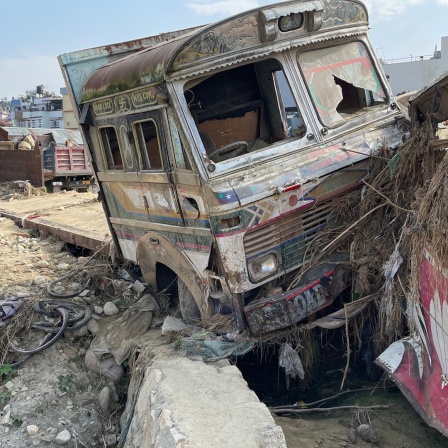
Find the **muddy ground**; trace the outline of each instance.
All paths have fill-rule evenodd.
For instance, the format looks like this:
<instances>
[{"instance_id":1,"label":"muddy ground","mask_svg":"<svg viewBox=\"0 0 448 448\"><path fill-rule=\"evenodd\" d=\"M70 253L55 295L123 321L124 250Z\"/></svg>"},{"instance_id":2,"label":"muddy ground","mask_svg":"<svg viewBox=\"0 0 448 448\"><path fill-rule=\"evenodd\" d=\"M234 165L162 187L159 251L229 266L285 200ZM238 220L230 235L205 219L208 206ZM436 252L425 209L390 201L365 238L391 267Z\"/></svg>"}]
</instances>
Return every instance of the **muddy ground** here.
<instances>
[{"instance_id":1,"label":"muddy ground","mask_svg":"<svg viewBox=\"0 0 448 448\"><path fill-rule=\"evenodd\" d=\"M0 448L21 448L27 446L55 447L63 445L69 447L117 446L120 431L119 416L124 407L129 371L116 386L117 400L111 400L108 410L104 413L104 403L99 403L100 393L107 386L108 380L87 370L84 364L84 355L93 337L92 329L68 333L56 344L36 355L13 371L0 366ZM375 392L349 394L338 400L327 402L325 406L359 405L364 406L389 405L389 409L377 409L366 415L353 410L343 410L289 417L278 415L274 419L284 430L288 447L315 448L326 448L360 446L377 446L387 448L448 448L448 439L426 425L400 393L394 388L383 389L384 382L369 384L357 380L357 372L348 376L346 388L376 387ZM64 243L52 237L37 235L37 239L17 227L10 220L0 218L0 300L13 296L23 301L22 312L26 325L19 333L14 334L12 342L21 347L33 347L42 336L38 332L29 328L33 314L31 304L40 299L48 299L47 285L70 269L79 266L80 259L69 251ZM278 397L273 402L269 397L283 380L283 370L277 368L270 372L265 371L266 367L254 362L244 368L244 375L248 383L268 406L279 405ZM336 378L322 367L319 371L322 380L313 384L310 392L296 387L281 393L281 404L301 402L308 403L317 396L321 398L337 393L342 374ZM111 300L111 291L99 289L95 294L73 299L89 305L94 311L94 321L105 317L100 311L106 302ZM349 433L350 424L368 418L377 435L377 443L369 443ZM133 298L123 297L115 302L122 312ZM17 360L9 352L5 361ZM7 332L7 325L1 325L0 334ZM107 269L103 276L112 275ZM345 358L340 361L345 366Z\"/></svg>"}]
</instances>

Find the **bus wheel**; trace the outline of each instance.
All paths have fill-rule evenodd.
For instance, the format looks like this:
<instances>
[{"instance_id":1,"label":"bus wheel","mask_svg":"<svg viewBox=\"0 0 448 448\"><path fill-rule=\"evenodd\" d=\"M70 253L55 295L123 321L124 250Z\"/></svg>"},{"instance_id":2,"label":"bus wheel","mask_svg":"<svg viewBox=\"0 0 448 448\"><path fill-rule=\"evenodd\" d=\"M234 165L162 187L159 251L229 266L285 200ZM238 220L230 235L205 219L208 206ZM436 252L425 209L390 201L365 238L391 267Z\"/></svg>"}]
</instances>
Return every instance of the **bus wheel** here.
<instances>
[{"instance_id":1,"label":"bus wheel","mask_svg":"<svg viewBox=\"0 0 448 448\"><path fill-rule=\"evenodd\" d=\"M188 321L197 321L201 319L201 314L197 304L193 296L183 281L178 277L177 281L179 304L179 306L183 320Z\"/></svg>"}]
</instances>

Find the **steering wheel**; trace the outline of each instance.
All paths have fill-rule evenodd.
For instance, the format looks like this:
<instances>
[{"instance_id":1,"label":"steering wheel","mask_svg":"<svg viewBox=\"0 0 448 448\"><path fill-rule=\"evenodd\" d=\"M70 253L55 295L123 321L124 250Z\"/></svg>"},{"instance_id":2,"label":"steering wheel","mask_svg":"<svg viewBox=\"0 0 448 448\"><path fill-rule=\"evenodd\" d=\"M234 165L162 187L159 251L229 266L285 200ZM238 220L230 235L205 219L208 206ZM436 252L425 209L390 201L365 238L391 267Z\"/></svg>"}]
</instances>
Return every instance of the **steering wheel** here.
<instances>
[{"instance_id":1,"label":"steering wheel","mask_svg":"<svg viewBox=\"0 0 448 448\"><path fill-rule=\"evenodd\" d=\"M217 149L212 152L208 155L211 159L214 156L221 156L227 154L234 153L231 157L235 157L243 153L247 150L248 146L248 143L244 141L237 141L228 144Z\"/></svg>"}]
</instances>

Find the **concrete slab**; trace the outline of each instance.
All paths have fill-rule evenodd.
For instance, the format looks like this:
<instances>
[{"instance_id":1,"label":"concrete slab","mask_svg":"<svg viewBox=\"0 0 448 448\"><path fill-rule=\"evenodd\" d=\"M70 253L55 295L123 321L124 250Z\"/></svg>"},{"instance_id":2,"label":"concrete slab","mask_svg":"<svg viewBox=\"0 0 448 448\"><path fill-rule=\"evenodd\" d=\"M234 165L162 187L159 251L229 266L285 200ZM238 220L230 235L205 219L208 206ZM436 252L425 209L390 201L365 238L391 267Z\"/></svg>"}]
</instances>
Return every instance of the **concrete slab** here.
<instances>
[{"instance_id":1,"label":"concrete slab","mask_svg":"<svg viewBox=\"0 0 448 448\"><path fill-rule=\"evenodd\" d=\"M239 370L235 366L217 367L174 354L170 356L165 353L155 357L145 371L134 409L124 448L233 448L237 447L252 448L287 448L282 428L278 426L267 408L248 387Z\"/></svg>"},{"instance_id":2,"label":"concrete slab","mask_svg":"<svg viewBox=\"0 0 448 448\"><path fill-rule=\"evenodd\" d=\"M89 193L78 193L74 191L64 193L56 193L8 202L0 201L0 215L13 220L25 229L36 228L45 233L53 235L68 243L95 251L104 246L110 239L109 227L101 203L97 202L93 194Z\"/></svg>"}]
</instances>

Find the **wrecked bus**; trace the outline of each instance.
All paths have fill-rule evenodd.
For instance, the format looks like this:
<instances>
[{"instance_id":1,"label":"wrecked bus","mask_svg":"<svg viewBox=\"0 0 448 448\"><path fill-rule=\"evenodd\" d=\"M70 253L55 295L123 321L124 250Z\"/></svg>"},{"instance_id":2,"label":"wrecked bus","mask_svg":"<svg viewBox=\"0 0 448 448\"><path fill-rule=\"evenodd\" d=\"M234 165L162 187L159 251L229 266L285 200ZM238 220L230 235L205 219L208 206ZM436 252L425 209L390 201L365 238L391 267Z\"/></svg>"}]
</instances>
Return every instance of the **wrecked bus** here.
<instances>
[{"instance_id":1,"label":"wrecked bus","mask_svg":"<svg viewBox=\"0 0 448 448\"><path fill-rule=\"evenodd\" d=\"M245 12L214 24L60 55L59 62L78 115L102 194L104 207L116 245L124 258L138 264L146 281L155 291L177 285L180 309L185 319L209 319L216 314L233 314L235 327L259 335L293 325L329 305L346 284L332 281L341 253L332 254L311 269L306 269L310 254L329 241L319 241L318 233L328 222L333 203L359 187L367 173L367 158L380 148L394 148L402 143L401 116L368 38L368 13L360 0L335 1L287 1Z\"/></svg>"}]
</instances>

